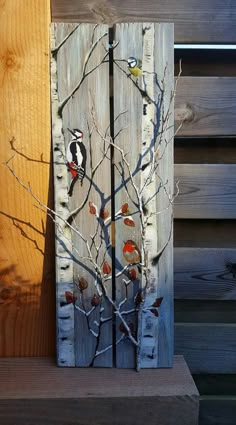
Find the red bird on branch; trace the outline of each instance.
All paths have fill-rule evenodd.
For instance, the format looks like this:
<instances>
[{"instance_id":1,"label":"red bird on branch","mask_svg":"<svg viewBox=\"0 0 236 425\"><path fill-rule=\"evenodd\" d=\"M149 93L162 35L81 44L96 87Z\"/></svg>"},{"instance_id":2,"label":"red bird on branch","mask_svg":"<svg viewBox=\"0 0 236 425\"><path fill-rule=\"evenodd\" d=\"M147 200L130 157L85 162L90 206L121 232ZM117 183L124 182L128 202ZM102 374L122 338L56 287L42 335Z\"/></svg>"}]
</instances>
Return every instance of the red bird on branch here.
<instances>
[{"instance_id":1,"label":"red bird on branch","mask_svg":"<svg viewBox=\"0 0 236 425\"><path fill-rule=\"evenodd\" d=\"M136 243L132 240L127 240L124 244L123 251L123 255L125 259L126 262L131 263L140 263L141 261L141 253Z\"/></svg>"}]
</instances>

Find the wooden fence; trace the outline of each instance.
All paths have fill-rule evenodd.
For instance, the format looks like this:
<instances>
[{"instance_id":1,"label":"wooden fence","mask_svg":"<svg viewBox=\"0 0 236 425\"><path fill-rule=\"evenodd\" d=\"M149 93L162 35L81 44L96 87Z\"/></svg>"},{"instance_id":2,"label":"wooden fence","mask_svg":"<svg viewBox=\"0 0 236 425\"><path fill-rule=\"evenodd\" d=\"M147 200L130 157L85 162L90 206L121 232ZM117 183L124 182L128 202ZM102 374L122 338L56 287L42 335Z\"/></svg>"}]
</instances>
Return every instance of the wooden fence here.
<instances>
[{"instance_id":1,"label":"wooden fence","mask_svg":"<svg viewBox=\"0 0 236 425\"><path fill-rule=\"evenodd\" d=\"M206 53L200 50L189 51L176 49L176 70L179 57L182 58L183 75L179 83L176 101L176 120L186 119L175 143L175 172L180 181L181 193L175 203L175 281L176 353L184 355L202 394L201 424L234 424L236 411L236 355L235 285L236 273L235 219L236 179L235 120L236 101L235 51ZM49 0L37 0L33 2L0 1L0 34L2 42L0 48L0 88L1 92L0 147L1 161L5 161L14 156L11 163L19 176L25 183L29 182L42 201L52 206L52 182L50 170L49 22L50 14ZM32 199L1 164L1 215L0 352L0 356L55 356L55 319L53 226L34 205ZM236 5L232 1L214 0L188 1L149 1L149 5L140 1L79 1L52 0L52 20L113 22L147 20L175 22L175 42L232 43L236 42Z\"/></svg>"}]
</instances>

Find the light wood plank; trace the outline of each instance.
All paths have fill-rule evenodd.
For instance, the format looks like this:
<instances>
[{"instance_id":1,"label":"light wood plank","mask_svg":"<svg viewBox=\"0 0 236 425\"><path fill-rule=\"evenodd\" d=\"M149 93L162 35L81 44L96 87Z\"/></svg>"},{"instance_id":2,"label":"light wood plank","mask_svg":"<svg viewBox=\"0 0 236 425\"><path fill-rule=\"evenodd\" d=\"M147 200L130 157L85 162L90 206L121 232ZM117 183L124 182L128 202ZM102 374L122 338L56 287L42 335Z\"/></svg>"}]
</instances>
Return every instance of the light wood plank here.
<instances>
[{"instance_id":1,"label":"light wood plank","mask_svg":"<svg viewBox=\"0 0 236 425\"><path fill-rule=\"evenodd\" d=\"M236 300L236 249L218 249L196 248L176 248L174 252L174 270L175 292L175 298L180 299L218 300Z\"/></svg>"},{"instance_id":2,"label":"light wood plank","mask_svg":"<svg viewBox=\"0 0 236 425\"><path fill-rule=\"evenodd\" d=\"M234 112L236 103L236 77L183 77L179 79L177 90L177 95L175 101L175 117L176 129L181 122L184 122L177 136L181 136L232 135L236 135L236 124Z\"/></svg>"},{"instance_id":3,"label":"light wood plank","mask_svg":"<svg viewBox=\"0 0 236 425\"><path fill-rule=\"evenodd\" d=\"M219 324L209 323L205 324L191 323L177 323L175 326L175 353L183 355L192 373L235 373L236 367L236 324Z\"/></svg>"},{"instance_id":4,"label":"light wood plank","mask_svg":"<svg viewBox=\"0 0 236 425\"><path fill-rule=\"evenodd\" d=\"M188 218L229 219L236 218L236 191L235 187L236 175L236 165L216 165L210 164L206 165L184 164L177 164L175 167L175 179L179 181L179 186L180 192L175 201L174 213L176 218Z\"/></svg>"},{"instance_id":5,"label":"light wood plank","mask_svg":"<svg viewBox=\"0 0 236 425\"><path fill-rule=\"evenodd\" d=\"M112 309L104 290L110 297L112 292L111 281L107 282L102 290L101 281L108 272L102 271L105 260L111 269L111 260L109 227L110 205L110 164L107 147L98 132L106 135L109 127L109 68L105 48L108 44L108 29L107 25L71 24L54 24L55 40L55 49L52 56L56 59L58 83L58 102L53 118L54 161L56 194L55 203L57 213L65 219L72 216L69 220L75 230L71 230L59 219L59 223L63 230L63 235L57 227L57 291L59 364L67 366L94 366L112 367ZM67 195L71 182L71 177L66 169L67 160L65 153L71 138L68 129L80 129L84 133L83 141L87 154L87 159L83 186L78 179L73 188L72 196ZM69 303L65 296L68 290L76 299ZM108 214L107 222L103 214ZM57 116L57 110L63 119ZM87 287L83 286L86 280Z\"/></svg>"},{"instance_id":6,"label":"light wood plank","mask_svg":"<svg viewBox=\"0 0 236 425\"><path fill-rule=\"evenodd\" d=\"M0 356L18 356L51 355L55 352L54 341L55 330L54 319L54 265L52 260L54 253L52 241L53 235L53 227L42 212L34 207L35 202L17 182L2 163L15 156L9 164L24 183L30 183L35 194L46 204L52 196L52 188L49 184L50 158L50 107L49 74L49 40L50 2L46 0L37 0L33 2L9 0L0 2L0 85L1 89L0 102L1 109L0 124L0 156L1 170L0 174L1 208L0 215L1 239L0 256L1 260L0 307ZM10 140L14 144L11 148Z\"/></svg>"},{"instance_id":7,"label":"light wood plank","mask_svg":"<svg viewBox=\"0 0 236 425\"><path fill-rule=\"evenodd\" d=\"M202 0L198 1L194 0L182 0L177 3L173 0L149 0L145 2L138 0L113 0L108 3L101 0L95 2L91 0L71 0L69 3L65 0L52 0L52 16L53 20L72 22L106 22L110 23L123 22L174 22L175 26L175 41L178 42L235 42L236 5L232 2L224 2L220 0ZM214 26L209 24L214 18Z\"/></svg>"},{"instance_id":8,"label":"light wood plank","mask_svg":"<svg viewBox=\"0 0 236 425\"><path fill-rule=\"evenodd\" d=\"M116 238L117 260L125 266L123 251L124 241L130 240L135 242L142 253L148 268L148 274L142 273L135 267L138 279L142 295L144 301L139 308L138 333L138 339L140 346L137 353L139 367L169 367L172 362L172 322L173 318L172 291L172 276L170 272L172 268L172 212L168 196L172 198L173 128L173 103L171 99L173 87L173 28L169 25L147 24L126 24L116 25L116 34L115 38L119 43L115 50L114 86L115 118L123 111L128 111L115 120L115 135L123 128L116 141L127 155L127 159L133 178L133 182L124 163L124 178L117 170L116 175L116 187L120 188L126 179L126 186L116 194L116 210L126 203L129 205L129 213L133 214L142 200L149 200L146 213L133 215L135 227L126 228L124 219L118 220L116 224ZM134 361L135 347L126 339L117 346L117 361L120 366L127 367ZM127 69L126 61L130 55L138 59L142 58L142 68L144 75L138 79L126 75ZM152 171L149 151L158 150L160 159L158 169L157 177L149 179ZM124 275L117 279L117 303L125 299ZM150 308L158 297L163 297L163 303L160 309L160 320L155 316L156 310ZM130 297L134 298L137 287L129 284L128 290ZM169 114L168 126L165 121L159 121L156 117L163 116L161 110L165 116ZM126 311L135 310L133 305L126 303L121 306ZM158 103L158 99L162 99L161 91L163 79L165 84L164 100ZM145 90L145 83L148 96L140 96L140 89ZM166 181L166 192L162 186L158 192L159 185ZM121 159L118 151L115 156L117 164ZM153 77L155 73L159 83L159 88ZM157 257L157 263L152 266L152 259ZM154 97L157 102L156 106L150 99ZM150 140L155 140L155 147L150 144ZM169 142L164 146L163 141L164 137ZM157 137L159 131L166 135ZM135 315L131 325L135 327ZM118 332L118 341L122 334ZM119 331L120 319L117 326ZM140 86L137 90L136 82ZM116 271L121 272L119 266Z\"/></svg>"}]
</instances>

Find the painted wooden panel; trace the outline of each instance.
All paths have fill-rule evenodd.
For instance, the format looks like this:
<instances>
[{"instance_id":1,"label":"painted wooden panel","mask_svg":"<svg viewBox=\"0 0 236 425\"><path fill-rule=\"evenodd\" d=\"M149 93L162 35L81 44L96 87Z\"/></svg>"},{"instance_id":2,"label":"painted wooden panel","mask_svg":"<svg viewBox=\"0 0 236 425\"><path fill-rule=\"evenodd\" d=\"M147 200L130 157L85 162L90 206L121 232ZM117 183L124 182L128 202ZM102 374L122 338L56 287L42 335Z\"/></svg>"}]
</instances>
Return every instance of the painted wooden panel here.
<instances>
[{"instance_id":1,"label":"painted wooden panel","mask_svg":"<svg viewBox=\"0 0 236 425\"><path fill-rule=\"evenodd\" d=\"M179 354L183 355L192 373L235 373L236 369L236 324L220 324L208 323L204 324L192 323L177 323L175 326L175 354Z\"/></svg>"},{"instance_id":2,"label":"painted wooden panel","mask_svg":"<svg viewBox=\"0 0 236 425\"><path fill-rule=\"evenodd\" d=\"M110 162L108 156L108 149L98 132L107 133L109 128L109 69L107 60L108 54L108 27L104 25L72 24L55 24L53 28L54 48L52 52L53 104L53 137L55 194L55 206L58 216L56 220L56 241L58 340L59 364L69 366L112 366L112 309L108 299L112 292L111 283L111 264L109 228L110 222ZM56 88L56 68L58 84ZM67 172L68 165L71 172ZM77 170L73 164L77 165Z\"/></svg>"},{"instance_id":3,"label":"painted wooden panel","mask_svg":"<svg viewBox=\"0 0 236 425\"><path fill-rule=\"evenodd\" d=\"M192 248L175 248L174 253L174 270L175 292L175 298L180 299L222 300L236 300L236 249L222 249Z\"/></svg>"},{"instance_id":4,"label":"painted wooden panel","mask_svg":"<svg viewBox=\"0 0 236 425\"><path fill-rule=\"evenodd\" d=\"M176 218L188 218L231 219L236 218L236 188L235 184L236 178L236 166L231 164L229 165L197 164L177 164L175 167L175 179L179 181L179 186L180 192L175 201L174 214Z\"/></svg>"},{"instance_id":5,"label":"painted wooden panel","mask_svg":"<svg viewBox=\"0 0 236 425\"><path fill-rule=\"evenodd\" d=\"M174 0L150 0L146 1L138 0L112 0L108 2L104 2L104 0L73 0L69 2L65 0L52 0L52 16L53 20L72 22L106 22L110 23L121 22L174 22L175 26L175 42L191 42L234 43L236 40L235 28L236 18L236 6L234 2L229 0L225 1L219 0L182 0L178 2ZM210 24L214 18L214 26Z\"/></svg>"},{"instance_id":6,"label":"painted wooden panel","mask_svg":"<svg viewBox=\"0 0 236 425\"><path fill-rule=\"evenodd\" d=\"M103 25L71 24L54 24L52 34L53 41L52 58L52 99L55 199L56 248L58 337L59 365L137 367L135 368L172 366L173 356L173 265L172 256L173 146L174 128L173 25L147 24L122 24L116 26L113 44L110 36L108 49L108 28ZM109 69L114 75L114 91L109 84ZM142 70L139 66L139 56L142 60Z\"/></svg>"},{"instance_id":7,"label":"painted wooden panel","mask_svg":"<svg viewBox=\"0 0 236 425\"><path fill-rule=\"evenodd\" d=\"M181 77L178 82L176 99L175 104L175 118L176 128L183 122L182 126L178 133L178 136L204 136L236 135L235 109L236 101L236 77ZM184 67L184 62L182 66Z\"/></svg>"},{"instance_id":8,"label":"painted wooden panel","mask_svg":"<svg viewBox=\"0 0 236 425\"><path fill-rule=\"evenodd\" d=\"M134 313L138 311L138 351L128 338L121 341L123 329L120 317L117 318L118 343L117 345L116 360L119 367L131 367L137 355L138 367L156 367L171 366L172 362L173 321L172 260L172 215L173 173L172 167L173 131L173 25L147 24L116 24L115 40L118 44L114 50L114 107L116 143L126 156L122 157L117 149L115 155L115 163L123 163L123 167L116 167L115 183L117 215L123 204L128 210L116 222L116 251L117 265L116 294L122 315L128 317L128 325L135 330L137 326ZM127 68L127 58L135 58L142 63L142 71L137 66L133 69ZM132 303L125 302L126 292L132 295ZM126 250L135 253L135 258L127 259ZM122 273L128 266L129 272L128 281ZM141 255L142 259L141 269L139 265Z\"/></svg>"}]
</instances>

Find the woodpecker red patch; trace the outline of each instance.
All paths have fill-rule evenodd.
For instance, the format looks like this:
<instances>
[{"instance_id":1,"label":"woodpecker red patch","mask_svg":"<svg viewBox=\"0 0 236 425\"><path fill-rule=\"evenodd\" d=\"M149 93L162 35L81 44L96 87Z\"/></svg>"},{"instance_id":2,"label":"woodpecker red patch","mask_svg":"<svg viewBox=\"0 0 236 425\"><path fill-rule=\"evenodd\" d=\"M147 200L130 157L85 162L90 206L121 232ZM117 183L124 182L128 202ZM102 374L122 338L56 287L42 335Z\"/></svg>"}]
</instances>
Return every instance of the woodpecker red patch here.
<instances>
[{"instance_id":1,"label":"woodpecker red patch","mask_svg":"<svg viewBox=\"0 0 236 425\"><path fill-rule=\"evenodd\" d=\"M75 178L76 177L78 173L75 167L75 164L73 162L69 162L71 163L68 163L69 169L71 173L72 177L73 178Z\"/></svg>"}]
</instances>

